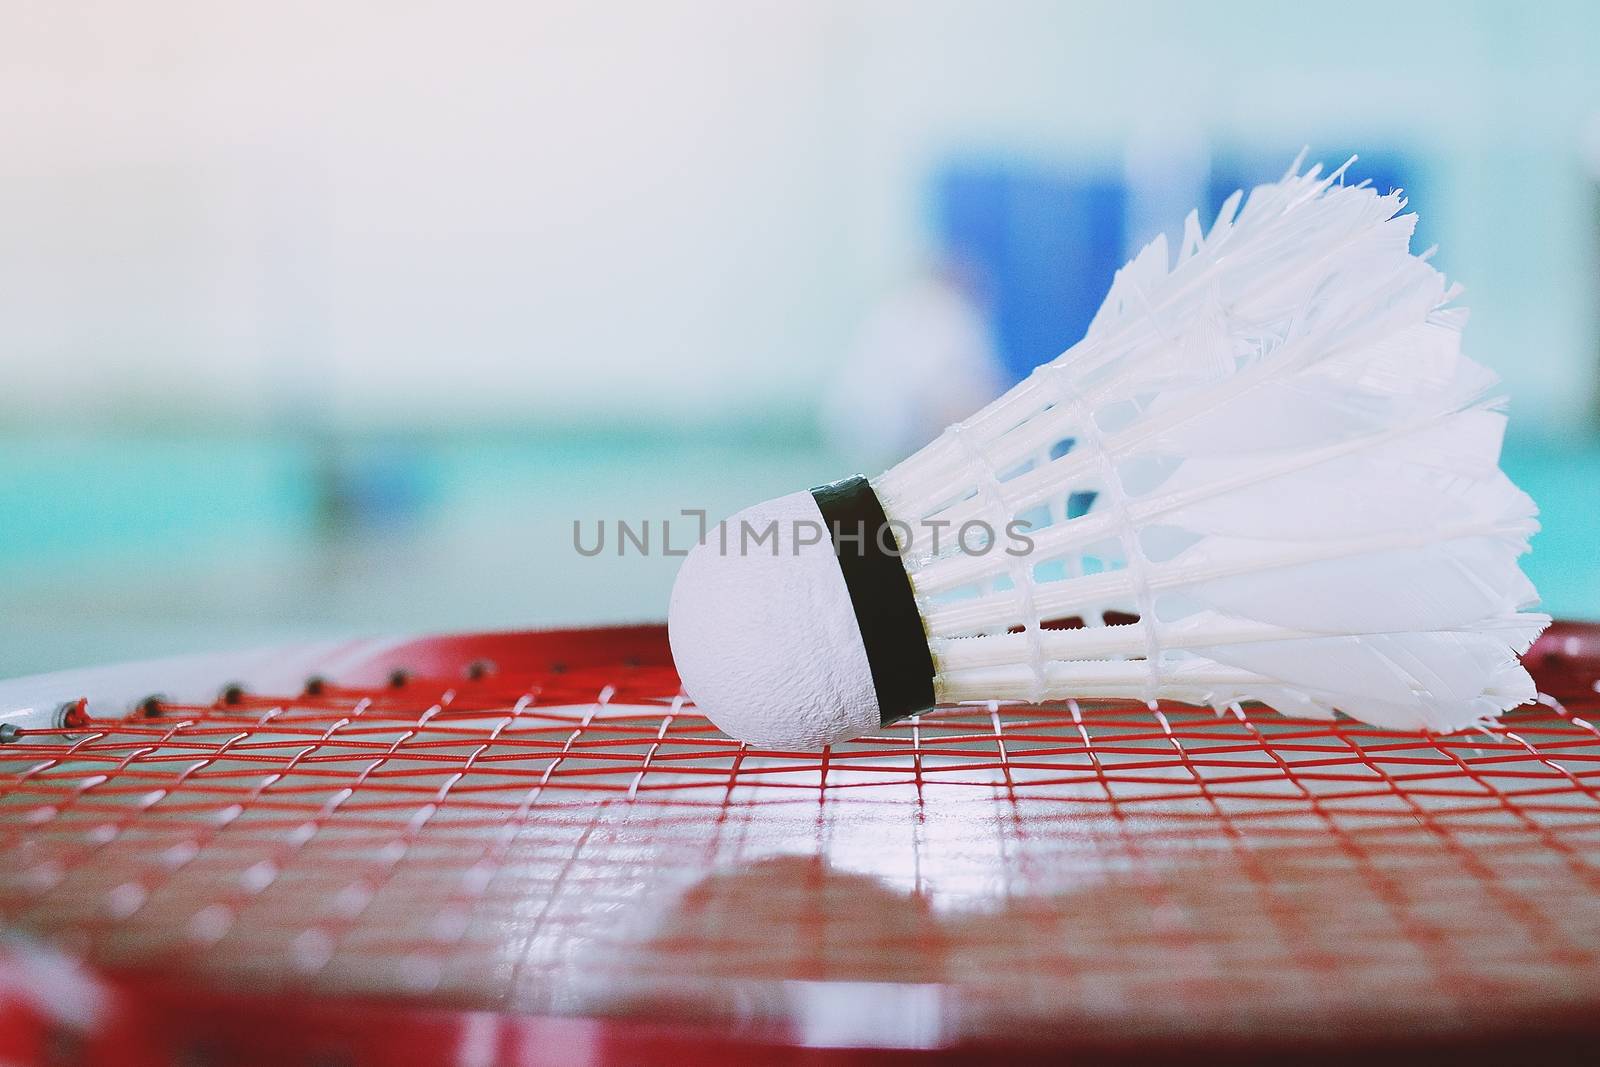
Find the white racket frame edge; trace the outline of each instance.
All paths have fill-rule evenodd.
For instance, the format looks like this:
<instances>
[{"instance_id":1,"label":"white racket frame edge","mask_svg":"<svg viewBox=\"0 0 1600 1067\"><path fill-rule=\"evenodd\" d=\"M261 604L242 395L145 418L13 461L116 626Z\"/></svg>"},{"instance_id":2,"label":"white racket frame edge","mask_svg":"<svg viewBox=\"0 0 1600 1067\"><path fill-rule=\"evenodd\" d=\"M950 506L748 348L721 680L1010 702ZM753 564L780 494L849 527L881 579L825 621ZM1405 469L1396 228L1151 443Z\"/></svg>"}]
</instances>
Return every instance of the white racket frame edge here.
<instances>
[{"instance_id":1,"label":"white racket frame edge","mask_svg":"<svg viewBox=\"0 0 1600 1067\"><path fill-rule=\"evenodd\" d=\"M68 711L78 700L86 700L89 713L97 718L126 718L152 697L171 703L210 705L230 686L237 685L249 692L292 694L302 692L309 678L320 675L336 679L343 670L351 670L409 642L410 638L386 637L283 645L238 651L182 656L60 671L0 681L0 744L28 740L28 735L19 731L60 729Z\"/></svg>"}]
</instances>

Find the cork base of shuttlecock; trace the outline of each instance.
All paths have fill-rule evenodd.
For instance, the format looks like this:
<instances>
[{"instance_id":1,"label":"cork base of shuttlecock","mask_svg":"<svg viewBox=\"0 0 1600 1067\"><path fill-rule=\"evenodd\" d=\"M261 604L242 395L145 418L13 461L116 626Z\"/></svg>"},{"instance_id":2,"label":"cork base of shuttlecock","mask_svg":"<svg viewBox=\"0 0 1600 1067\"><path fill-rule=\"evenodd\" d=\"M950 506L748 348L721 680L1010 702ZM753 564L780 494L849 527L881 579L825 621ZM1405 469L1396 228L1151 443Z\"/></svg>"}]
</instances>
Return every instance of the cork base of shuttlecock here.
<instances>
[{"instance_id":1,"label":"cork base of shuttlecock","mask_svg":"<svg viewBox=\"0 0 1600 1067\"><path fill-rule=\"evenodd\" d=\"M851 598L830 538L822 536L823 518L813 494L802 491L751 507L715 526L683 562L673 590L669 612L669 635L674 659L686 691L699 709L727 734L760 747L812 750L869 732L880 725L879 701Z\"/></svg>"}]
</instances>

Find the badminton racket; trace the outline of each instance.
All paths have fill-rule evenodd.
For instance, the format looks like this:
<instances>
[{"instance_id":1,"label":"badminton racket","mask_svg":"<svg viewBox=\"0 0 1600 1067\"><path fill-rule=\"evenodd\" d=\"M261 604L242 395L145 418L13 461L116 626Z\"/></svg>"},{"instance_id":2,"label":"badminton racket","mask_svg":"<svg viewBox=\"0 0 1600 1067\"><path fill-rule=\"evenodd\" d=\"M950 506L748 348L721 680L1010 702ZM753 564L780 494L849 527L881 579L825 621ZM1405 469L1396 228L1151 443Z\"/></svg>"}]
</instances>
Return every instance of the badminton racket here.
<instances>
[{"instance_id":1,"label":"badminton racket","mask_svg":"<svg viewBox=\"0 0 1600 1067\"><path fill-rule=\"evenodd\" d=\"M0 1053L16 1062L199 1063L646 1063L1154 1061L1216 1053L1240 1061L1467 1061L1579 1057L1600 1029L1600 625L1556 624L1526 656L1542 696L1486 731L1445 736L1287 719L1265 710L1068 701L1041 706L976 705L918 717L820 753L767 752L727 740L683 698L660 626L338 643L59 674L0 684L0 1033Z\"/></svg>"}]
</instances>

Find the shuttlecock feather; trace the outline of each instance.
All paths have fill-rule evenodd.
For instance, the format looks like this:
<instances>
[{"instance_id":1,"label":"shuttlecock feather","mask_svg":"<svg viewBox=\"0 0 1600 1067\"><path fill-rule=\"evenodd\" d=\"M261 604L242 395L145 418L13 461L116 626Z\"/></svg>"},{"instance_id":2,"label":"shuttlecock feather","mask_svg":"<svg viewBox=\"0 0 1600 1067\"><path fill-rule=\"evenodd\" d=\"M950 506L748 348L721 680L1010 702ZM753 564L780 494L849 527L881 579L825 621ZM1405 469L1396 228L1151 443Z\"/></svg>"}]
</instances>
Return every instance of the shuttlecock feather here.
<instances>
[{"instance_id":1,"label":"shuttlecock feather","mask_svg":"<svg viewBox=\"0 0 1600 1067\"><path fill-rule=\"evenodd\" d=\"M979 412L871 482L784 498L734 517L743 524L785 515L773 557L707 541L688 558L672 595L671 643L690 696L734 737L776 745L813 747L867 731L924 703L1105 697L1226 705L1257 700L1289 715L1326 718L1338 711L1386 728L1452 731L1483 722L1535 695L1518 657L1548 622L1517 562L1536 528L1534 504L1497 467L1504 424L1492 374L1462 354L1457 290L1409 246L1414 222L1401 197L1296 167L1279 182L1230 198L1207 233L1190 214L1175 259L1159 237L1119 272L1083 340ZM897 566L914 611L897 615L895 574L850 559L848 538L812 545L795 516L831 524L864 513L892 532ZM1002 550L1000 531L1025 531L1026 552ZM979 545L950 533L977 528Z\"/></svg>"}]
</instances>

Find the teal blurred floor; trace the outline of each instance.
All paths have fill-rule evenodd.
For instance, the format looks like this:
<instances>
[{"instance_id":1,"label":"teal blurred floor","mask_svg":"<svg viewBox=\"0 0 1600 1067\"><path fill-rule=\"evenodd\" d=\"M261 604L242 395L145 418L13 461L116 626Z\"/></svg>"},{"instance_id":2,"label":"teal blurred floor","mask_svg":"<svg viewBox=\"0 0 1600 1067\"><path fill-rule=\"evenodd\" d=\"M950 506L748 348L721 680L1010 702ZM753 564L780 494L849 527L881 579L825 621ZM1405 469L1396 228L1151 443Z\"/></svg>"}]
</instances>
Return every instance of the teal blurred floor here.
<instances>
[{"instance_id":1,"label":"teal blurred floor","mask_svg":"<svg viewBox=\"0 0 1600 1067\"><path fill-rule=\"evenodd\" d=\"M702 444L645 438L531 439L505 438L344 444L335 459L315 443L261 438L0 440L0 676L85 663L313 636L561 625L662 618L677 560L656 554L581 556L573 547L573 521L581 521L588 544L599 520L658 523L685 508L704 508L715 517L751 502L832 477L836 464L812 444ZM672 533L675 546L685 541L683 524ZM355 498L334 509L330 498Z\"/></svg>"},{"instance_id":2,"label":"teal blurred floor","mask_svg":"<svg viewBox=\"0 0 1600 1067\"><path fill-rule=\"evenodd\" d=\"M676 560L659 554L583 557L572 548L574 519L591 541L597 521L668 519L684 508L705 508L714 518L757 500L849 473L849 464L799 435L788 441L699 443L669 438L563 436L542 440L509 433L499 436L399 443L376 440L330 448L283 438L58 437L0 441L0 676L138 656L227 647L306 636L575 624L663 618ZM1551 613L1600 618L1600 442L1517 439L1507 445L1505 469L1540 502L1544 527L1526 564Z\"/></svg>"},{"instance_id":3,"label":"teal blurred floor","mask_svg":"<svg viewBox=\"0 0 1600 1067\"><path fill-rule=\"evenodd\" d=\"M1544 609L1557 617L1600 619L1600 441L1588 438L1574 440L1512 439L1507 443L1501 463L1506 472L1540 504L1541 532L1534 538L1532 551L1525 561L1525 570L1542 594Z\"/></svg>"}]
</instances>

